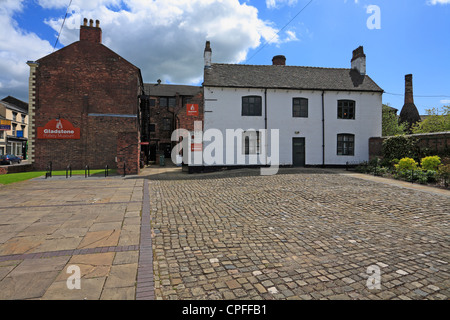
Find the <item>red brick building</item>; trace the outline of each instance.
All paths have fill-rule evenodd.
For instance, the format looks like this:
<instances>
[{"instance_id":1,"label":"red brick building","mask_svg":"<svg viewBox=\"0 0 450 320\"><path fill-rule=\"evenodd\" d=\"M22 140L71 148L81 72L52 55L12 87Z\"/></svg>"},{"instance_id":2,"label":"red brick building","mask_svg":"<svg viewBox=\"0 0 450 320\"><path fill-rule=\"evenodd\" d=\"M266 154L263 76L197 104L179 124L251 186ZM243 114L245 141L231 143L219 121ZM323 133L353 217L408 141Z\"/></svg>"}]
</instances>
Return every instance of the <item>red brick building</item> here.
<instances>
[{"instance_id":1,"label":"red brick building","mask_svg":"<svg viewBox=\"0 0 450 320\"><path fill-rule=\"evenodd\" d=\"M172 149L177 142L171 141L172 132L177 129L185 129L190 131L194 131L194 122L199 121L203 122L203 88L198 86L161 84L159 81L158 83L154 84L149 83L144 85L146 95L149 99L149 113L147 119L148 128L142 130L147 131L147 135L143 135L142 139L149 142L148 148L142 147L146 155L149 155L149 161L159 161L158 155L164 154L166 158L170 158Z\"/></svg>"},{"instance_id":2,"label":"red brick building","mask_svg":"<svg viewBox=\"0 0 450 320\"><path fill-rule=\"evenodd\" d=\"M111 168L118 168L122 174L125 160L127 174L135 174L139 172L141 104L141 99L143 92L143 83L140 69L135 66L102 44L102 31L97 20L95 27L91 19L89 26L86 19L80 29L80 40L34 62L29 61L30 70L29 103L30 107L29 146L29 159L34 163L35 169L44 170L51 160L53 169L65 169L69 164L74 169L82 169L87 165L91 168L103 168L107 165Z\"/></svg>"}]
</instances>

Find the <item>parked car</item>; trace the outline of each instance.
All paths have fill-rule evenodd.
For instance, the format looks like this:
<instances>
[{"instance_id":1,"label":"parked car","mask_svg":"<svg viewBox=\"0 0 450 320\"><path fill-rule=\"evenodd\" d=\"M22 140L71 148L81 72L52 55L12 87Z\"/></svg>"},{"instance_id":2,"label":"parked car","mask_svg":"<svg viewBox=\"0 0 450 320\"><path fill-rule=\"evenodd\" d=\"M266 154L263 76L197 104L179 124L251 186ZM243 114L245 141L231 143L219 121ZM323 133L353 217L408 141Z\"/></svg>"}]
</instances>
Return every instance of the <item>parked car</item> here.
<instances>
[{"instance_id":1,"label":"parked car","mask_svg":"<svg viewBox=\"0 0 450 320\"><path fill-rule=\"evenodd\" d=\"M16 163L20 164L21 160L22 159L14 155L9 155L9 154L7 155L0 155L0 164L6 165L10 165L11 164Z\"/></svg>"}]
</instances>

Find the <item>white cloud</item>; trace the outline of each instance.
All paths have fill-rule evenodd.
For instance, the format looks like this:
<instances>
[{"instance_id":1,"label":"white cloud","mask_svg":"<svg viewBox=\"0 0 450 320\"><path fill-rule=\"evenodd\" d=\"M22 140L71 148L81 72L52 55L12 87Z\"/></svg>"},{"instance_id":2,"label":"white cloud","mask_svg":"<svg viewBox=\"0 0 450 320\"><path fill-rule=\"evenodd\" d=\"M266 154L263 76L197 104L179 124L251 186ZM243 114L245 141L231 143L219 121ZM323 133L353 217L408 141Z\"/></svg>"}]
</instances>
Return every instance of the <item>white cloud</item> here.
<instances>
[{"instance_id":1,"label":"white cloud","mask_svg":"<svg viewBox=\"0 0 450 320\"><path fill-rule=\"evenodd\" d=\"M11 95L24 100L28 100L28 84L29 68L26 62L34 58L43 57L52 51L52 47L49 42L41 39L34 33L27 32L21 29L12 17L13 13L20 12L23 8L23 0L0 0L0 19L1 23L0 34L0 99L6 96Z\"/></svg>"},{"instance_id":2,"label":"white cloud","mask_svg":"<svg viewBox=\"0 0 450 320\"><path fill-rule=\"evenodd\" d=\"M140 68L145 82L154 82L158 79L173 83L198 83L203 77L203 52L206 39L210 41L213 52L213 62L236 63L244 61L249 50L257 47L263 42L268 41L276 45L298 39L293 31L287 33L283 39L277 33L278 31L271 22L261 20L255 7L241 3L237 0L161 0L157 1L137 0L124 0L127 9L118 10L118 0L80 0L77 5L82 11L71 15L66 21L67 26L73 26L84 17L91 19L98 19L103 32L103 43L126 59ZM65 46L79 39L79 30L67 27L63 31L59 41ZM62 19L50 19L46 22L57 32L61 26ZM62 4L67 1L57 0L40 0L42 4L58 3ZM89 6L87 10L84 6L85 1Z\"/></svg>"},{"instance_id":3,"label":"white cloud","mask_svg":"<svg viewBox=\"0 0 450 320\"><path fill-rule=\"evenodd\" d=\"M154 82L158 79L170 83L197 84L201 82L203 74L203 52L206 39L212 42L213 62L234 63L245 61L248 51L267 41L276 46L292 41L298 41L297 34L291 30L278 34L278 30L272 22L261 20L255 7L237 0L158 0L154 1L142 0L73 0L59 43L65 46L79 40L79 28L83 18L99 20L103 33L103 44L107 46L141 69L144 82ZM20 12L28 2L23 0L0 0L0 19L2 27L0 29L0 96L13 95L27 101L29 68L25 61L39 59L53 51L53 46L48 41L40 39L36 34L22 30L13 17L14 13ZM46 9L58 9L63 13L67 8L68 0L37 0L38 5ZM63 17L47 17L45 22L55 30L55 38L60 30ZM295 1L285 0L286 5Z\"/></svg>"},{"instance_id":4,"label":"white cloud","mask_svg":"<svg viewBox=\"0 0 450 320\"><path fill-rule=\"evenodd\" d=\"M443 104L450 104L450 100L440 100L440 103Z\"/></svg>"},{"instance_id":5,"label":"white cloud","mask_svg":"<svg viewBox=\"0 0 450 320\"><path fill-rule=\"evenodd\" d=\"M266 4L267 8L271 9L278 8L286 4L289 6L293 6L297 4L298 0L266 0Z\"/></svg>"},{"instance_id":6,"label":"white cloud","mask_svg":"<svg viewBox=\"0 0 450 320\"><path fill-rule=\"evenodd\" d=\"M427 0L427 4L430 5L434 5L439 4L443 5L446 4L450 4L450 0Z\"/></svg>"}]
</instances>

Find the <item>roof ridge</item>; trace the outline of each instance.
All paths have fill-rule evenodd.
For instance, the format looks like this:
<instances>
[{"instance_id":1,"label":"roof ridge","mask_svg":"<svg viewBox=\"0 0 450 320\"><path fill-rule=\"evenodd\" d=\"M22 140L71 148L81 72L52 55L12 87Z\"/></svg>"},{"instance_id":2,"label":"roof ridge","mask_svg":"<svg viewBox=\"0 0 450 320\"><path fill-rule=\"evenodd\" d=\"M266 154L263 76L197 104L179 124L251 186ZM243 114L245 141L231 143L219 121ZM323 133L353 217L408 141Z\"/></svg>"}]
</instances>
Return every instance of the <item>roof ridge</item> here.
<instances>
[{"instance_id":1,"label":"roof ridge","mask_svg":"<svg viewBox=\"0 0 450 320\"><path fill-rule=\"evenodd\" d=\"M212 63L212 65L216 65L235 66L240 66L259 67L279 67L298 68L303 68L322 69L342 70L353 70L350 68L342 68L326 67L306 66L285 65L281 66L277 65L260 65L240 64L236 64L218 63Z\"/></svg>"}]
</instances>

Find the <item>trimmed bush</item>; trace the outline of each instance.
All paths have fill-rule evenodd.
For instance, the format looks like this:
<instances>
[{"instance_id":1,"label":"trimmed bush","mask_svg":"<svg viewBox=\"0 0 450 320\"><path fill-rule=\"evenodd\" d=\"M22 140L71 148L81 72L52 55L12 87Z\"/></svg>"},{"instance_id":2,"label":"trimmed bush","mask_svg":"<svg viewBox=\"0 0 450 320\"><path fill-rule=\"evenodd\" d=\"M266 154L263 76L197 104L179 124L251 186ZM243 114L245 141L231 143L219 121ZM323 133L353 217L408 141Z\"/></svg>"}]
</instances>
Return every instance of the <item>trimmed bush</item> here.
<instances>
[{"instance_id":1,"label":"trimmed bush","mask_svg":"<svg viewBox=\"0 0 450 320\"><path fill-rule=\"evenodd\" d=\"M439 156L430 156L421 159L421 166L423 170L431 170L436 171L441 163L440 158Z\"/></svg>"},{"instance_id":2,"label":"trimmed bush","mask_svg":"<svg viewBox=\"0 0 450 320\"><path fill-rule=\"evenodd\" d=\"M395 168L400 172L408 170L416 170L418 164L414 159L406 157L399 160L398 164L395 165Z\"/></svg>"}]
</instances>

